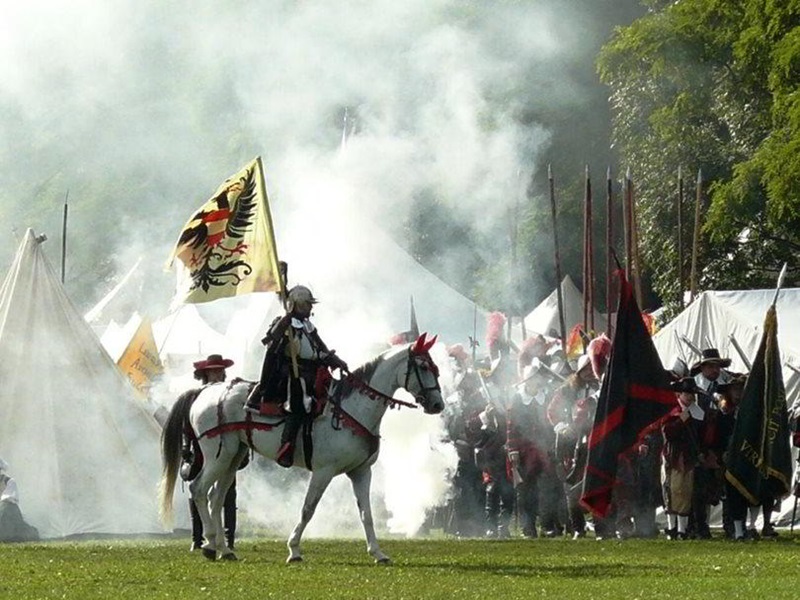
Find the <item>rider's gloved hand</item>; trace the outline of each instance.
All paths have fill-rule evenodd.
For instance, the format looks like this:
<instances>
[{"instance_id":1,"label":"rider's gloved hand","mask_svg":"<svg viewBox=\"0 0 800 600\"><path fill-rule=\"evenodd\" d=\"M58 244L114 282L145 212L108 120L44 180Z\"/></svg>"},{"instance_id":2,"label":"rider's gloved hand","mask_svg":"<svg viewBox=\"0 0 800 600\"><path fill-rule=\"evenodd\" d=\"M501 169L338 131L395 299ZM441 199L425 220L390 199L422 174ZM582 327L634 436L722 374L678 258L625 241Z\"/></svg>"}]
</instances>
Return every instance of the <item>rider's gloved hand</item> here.
<instances>
[{"instance_id":1,"label":"rider's gloved hand","mask_svg":"<svg viewBox=\"0 0 800 600\"><path fill-rule=\"evenodd\" d=\"M347 363L333 352L328 356L327 363L331 369L339 369L343 372L349 371Z\"/></svg>"}]
</instances>

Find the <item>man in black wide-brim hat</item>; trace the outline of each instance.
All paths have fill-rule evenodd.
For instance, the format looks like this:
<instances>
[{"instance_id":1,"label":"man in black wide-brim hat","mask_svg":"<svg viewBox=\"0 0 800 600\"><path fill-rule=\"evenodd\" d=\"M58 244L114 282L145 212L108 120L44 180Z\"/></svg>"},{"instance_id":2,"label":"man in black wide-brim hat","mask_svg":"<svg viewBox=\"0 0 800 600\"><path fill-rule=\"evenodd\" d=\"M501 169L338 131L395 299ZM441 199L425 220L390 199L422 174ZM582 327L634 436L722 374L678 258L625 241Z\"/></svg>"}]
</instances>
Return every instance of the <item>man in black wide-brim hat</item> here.
<instances>
[{"instance_id":1,"label":"man in black wide-brim hat","mask_svg":"<svg viewBox=\"0 0 800 600\"><path fill-rule=\"evenodd\" d=\"M690 374L697 387L697 404L704 412L702 432L697 441L703 458L695 468L690 535L706 540L712 536L707 522L711 505L718 504L723 494L720 475L721 463L726 441L725 424L726 416L722 414L715 398L720 386L731 382L732 375L724 369L730 366L731 362L730 358L722 358L717 348L707 348L702 351L701 359L691 367Z\"/></svg>"},{"instance_id":2,"label":"man in black wide-brim hat","mask_svg":"<svg viewBox=\"0 0 800 600\"><path fill-rule=\"evenodd\" d=\"M698 398L698 404L706 411L713 403L713 396L718 390L718 385L730 383L732 379L731 375L725 370L731 363L731 359L727 358L722 358L716 348L703 349L701 359L697 362L693 364L690 370L690 376L693 377L701 395L706 398Z\"/></svg>"}]
</instances>

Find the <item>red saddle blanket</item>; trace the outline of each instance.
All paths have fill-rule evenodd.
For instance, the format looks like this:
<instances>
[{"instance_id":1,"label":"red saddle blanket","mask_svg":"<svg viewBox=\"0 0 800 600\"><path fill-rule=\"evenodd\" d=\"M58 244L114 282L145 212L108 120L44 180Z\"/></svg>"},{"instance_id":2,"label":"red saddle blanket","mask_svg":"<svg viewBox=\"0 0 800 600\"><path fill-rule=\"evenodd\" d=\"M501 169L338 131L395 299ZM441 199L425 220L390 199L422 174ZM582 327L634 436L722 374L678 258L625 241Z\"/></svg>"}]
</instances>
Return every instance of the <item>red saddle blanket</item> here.
<instances>
[{"instance_id":1,"label":"red saddle blanket","mask_svg":"<svg viewBox=\"0 0 800 600\"><path fill-rule=\"evenodd\" d=\"M329 399L328 391L330 383L333 379L327 368L318 368L314 388L314 399L311 411L313 417L320 415ZM287 413L284 407L285 402L277 399L271 399L261 403L259 410L259 415L267 417L284 417Z\"/></svg>"}]
</instances>

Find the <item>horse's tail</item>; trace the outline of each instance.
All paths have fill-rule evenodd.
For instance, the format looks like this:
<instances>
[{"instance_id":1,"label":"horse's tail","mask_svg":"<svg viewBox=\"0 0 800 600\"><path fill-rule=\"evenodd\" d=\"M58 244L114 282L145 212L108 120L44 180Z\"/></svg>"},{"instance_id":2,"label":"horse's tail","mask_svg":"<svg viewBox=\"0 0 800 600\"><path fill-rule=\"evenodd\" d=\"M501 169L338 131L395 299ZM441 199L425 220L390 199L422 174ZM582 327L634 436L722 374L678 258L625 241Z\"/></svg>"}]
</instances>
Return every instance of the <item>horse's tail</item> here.
<instances>
[{"instance_id":1,"label":"horse's tail","mask_svg":"<svg viewBox=\"0 0 800 600\"><path fill-rule=\"evenodd\" d=\"M162 522L167 525L172 523L172 507L175 485L181 458L183 432L188 422L189 414L192 404L199 394L199 390L195 389L183 393L174 404L168 416L162 431L161 441L162 461L162 476L159 488L160 509L159 511Z\"/></svg>"}]
</instances>

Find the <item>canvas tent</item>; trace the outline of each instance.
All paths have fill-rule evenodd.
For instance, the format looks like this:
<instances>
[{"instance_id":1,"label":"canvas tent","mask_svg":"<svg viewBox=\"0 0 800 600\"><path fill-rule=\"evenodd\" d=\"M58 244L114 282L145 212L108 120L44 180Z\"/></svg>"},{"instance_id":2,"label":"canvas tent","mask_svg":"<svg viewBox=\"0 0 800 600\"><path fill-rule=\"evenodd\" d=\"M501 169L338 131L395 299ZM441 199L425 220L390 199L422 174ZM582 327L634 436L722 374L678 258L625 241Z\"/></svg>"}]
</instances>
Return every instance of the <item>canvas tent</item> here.
<instances>
[{"instance_id":1,"label":"canvas tent","mask_svg":"<svg viewBox=\"0 0 800 600\"><path fill-rule=\"evenodd\" d=\"M42 536L49 538L88 533L125 534L162 532L157 513L157 485L160 474L159 443L160 429L67 296L43 251L41 239L28 229L0 291L0 381L0 454L8 463L20 490L20 506L27 521L39 529Z\"/></svg>"},{"instance_id":2,"label":"canvas tent","mask_svg":"<svg viewBox=\"0 0 800 600\"><path fill-rule=\"evenodd\" d=\"M696 361L694 354L680 338L685 337L700 349L711 347L717 348L722 356L730 358L732 362L730 369L736 372L746 372L747 368L735 348L730 336L734 337L750 362L754 358L760 342L765 314L775 295L775 290L749 290L745 291L705 291L679 315L655 334L653 340L665 367L669 368L677 358L682 358L690 365ZM782 363L800 367L800 332L796 325L800 320L800 288L781 290L777 304L778 334ZM800 399L800 374L784 365L783 374L789 406Z\"/></svg>"},{"instance_id":3,"label":"canvas tent","mask_svg":"<svg viewBox=\"0 0 800 600\"><path fill-rule=\"evenodd\" d=\"M527 332L549 335L560 330L560 323L558 303L558 292L555 288L549 296L545 299L524 318L525 327ZM562 281L561 286L566 330L565 335L569 333L575 325L583 322L584 298L568 274ZM607 328L607 318L594 309L594 328L596 332L604 332Z\"/></svg>"}]
</instances>

